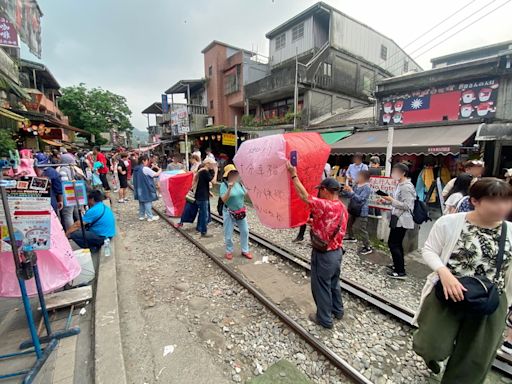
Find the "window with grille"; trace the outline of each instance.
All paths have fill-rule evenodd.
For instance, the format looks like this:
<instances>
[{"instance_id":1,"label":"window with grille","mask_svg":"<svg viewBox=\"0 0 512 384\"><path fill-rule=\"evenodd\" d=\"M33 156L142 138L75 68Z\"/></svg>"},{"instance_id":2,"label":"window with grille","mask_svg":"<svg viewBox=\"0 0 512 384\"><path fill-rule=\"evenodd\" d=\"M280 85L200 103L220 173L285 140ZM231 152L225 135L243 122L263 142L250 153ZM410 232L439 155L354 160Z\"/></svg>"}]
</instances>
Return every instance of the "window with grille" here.
<instances>
[{"instance_id":1,"label":"window with grille","mask_svg":"<svg viewBox=\"0 0 512 384\"><path fill-rule=\"evenodd\" d=\"M213 70L212 71L212 66L209 66L208 70L208 74L211 78L212 74Z\"/></svg>"},{"instance_id":2,"label":"window with grille","mask_svg":"<svg viewBox=\"0 0 512 384\"><path fill-rule=\"evenodd\" d=\"M282 34L276 37L275 42L275 49L278 50L284 48L286 44L286 34Z\"/></svg>"},{"instance_id":3,"label":"window with grille","mask_svg":"<svg viewBox=\"0 0 512 384\"><path fill-rule=\"evenodd\" d=\"M381 45L381 51L380 56L382 60L387 60L387 47L383 45Z\"/></svg>"},{"instance_id":4,"label":"window with grille","mask_svg":"<svg viewBox=\"0 0 512 384\"><path fill-rule=\"evenodd\" d=\"M292 28L292 42L300 39L304 37L304 23L300 23Z\"/></svg>"},{"instance_id":5,"label":"window with grille","mask_svg":"<svg viewBox=\"0 0 512 384\"><path fill-rule=\"evenodd\" d=\"M213 100L210 100L210 109L213 109L214 108L214 104Z\"/></svg>"}]
</instances>

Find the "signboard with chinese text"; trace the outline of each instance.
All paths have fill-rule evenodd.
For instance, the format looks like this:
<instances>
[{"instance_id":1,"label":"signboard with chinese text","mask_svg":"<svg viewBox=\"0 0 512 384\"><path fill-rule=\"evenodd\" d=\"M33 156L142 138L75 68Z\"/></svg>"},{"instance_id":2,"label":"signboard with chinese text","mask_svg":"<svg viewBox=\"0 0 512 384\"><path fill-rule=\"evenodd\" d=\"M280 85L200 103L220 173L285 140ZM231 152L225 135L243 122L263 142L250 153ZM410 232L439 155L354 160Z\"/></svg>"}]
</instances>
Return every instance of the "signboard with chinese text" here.
<instances>
[{"instance_id":1,"label":"signboard with chinese text","mask_svg":"<svg viewBox=\"0 0 512 384\"><path fill-rule=\"evenodd\" d=\"M222 145L229 146L236 146L236 134L224 133L222 135Z\"/></svg>"},{"instance_id":2,"label":"signboard with chinese text","mask_svg":"<svg viewBox=\"0 0 512 384\"><path fill-rule=\"evenodd\" d=\"M18 47L18 40L16 31L14 25L5 18L0 16L0 45L3 46Z\"/></svg>"},{"instance_id":3,"label":"signboard with chinese text","mask_svg":"<svg viewBox=\"0 0 512 384\"><path fill-rule=\"evenodd\" d=\"M162 112L165 113L163 114L168 113L169 109L168 98L167 94L162 94L161 96Z\"/></svg>"},{"instance_id":4,"label":"signboard with chinese text","mask_svg":"<svg viewBox=\"0 0 512 384\"><path fill-rule=\"evenodd\" d=\"M7 0L0 0L0 13L6 17L14 26L22 41L26 43L30 51L39 58L41 58L41 18L42 14L36 0L25 0L21 1Z\"/></svg>"},{"instance_id":5,"label":"signboard with chinese text","mask_svg":"<svg viewBox=\"0 0 512 384\"><path fill-rule=\"evenodd\" d=\"M7 189L9 208L13 224L17 246L27 245L31 245L34 250L46 250L50 248L51 220L51 201L49 189L50 184L48 178L29 177L25 177L18 180L15 187ZM10 250L10 239L7 228L4 211L0 211L1 243L1 250L6 251Z\"/></svg>"},{"instance_id":6,"label":"signboard with chinese text","mask_svg":"<svg viewBox=\"0 0 512 384\"><path fill-rule=\"evenodd\" d=\"M371 176L369 182L371 188L373 192L369 199L369 207L376 208L383 210L390 210L391 208L389 204L383 204L379 202L380 196L375 193L379 190L382 191L388 194L388 195L392 195L396 189L399 182L389 177L381 176Z\"/></svg>"},{"instance_id":7,"label":"signboard with chinese text","mask_svg":"<svg viewBox=\"0 0 512 384\"><path fill-rule=\"evenodd\" d=\"M488 78L468 82L451 84L441 87L435 87L388 96L379 100L379 125L385 125L389 124L400 125L427 122L454 121L465 121L474 119L491 118L495 116L498 90L499 84L498 79Z\"/></svg>"}]
</instances>

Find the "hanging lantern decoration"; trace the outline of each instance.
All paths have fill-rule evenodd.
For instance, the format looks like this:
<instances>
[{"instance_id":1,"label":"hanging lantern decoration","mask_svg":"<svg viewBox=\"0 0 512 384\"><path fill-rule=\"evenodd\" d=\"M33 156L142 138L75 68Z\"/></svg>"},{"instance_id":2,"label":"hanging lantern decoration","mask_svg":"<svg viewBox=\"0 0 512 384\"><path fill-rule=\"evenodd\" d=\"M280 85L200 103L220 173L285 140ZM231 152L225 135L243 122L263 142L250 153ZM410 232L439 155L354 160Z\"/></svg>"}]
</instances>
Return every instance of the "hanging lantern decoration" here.
<instances>
[{"instance_id":1,"label":"hanging lantern decoration","mask_svg":"<svg viewBox=\"0 0 512 384\"><path fill-rule=\"evenodd\" d=\"M220 134L218 135L217 136L217 140L220 141L221 141L222 137Z\"/></svg>"},{"instance_id":2,"label":"hanging lantern decoration","mask_svg":"<svg viewBox=\"0 0 512 384\"><path fill-rule=\"evenodd\" d=\"M211 137L212 140L215 140L215 135L212 134Z\"/></svg>"},{"instance_id":3,"label":"hanging lantern decoration","mask_svg":"<svg viewBox=\"0 0 512 384\"><path fill-rule=\"evenodd\" d=\"M200 141L203 141L203 136L201 136L200 139Z\"/></svg>"}]
</instances>

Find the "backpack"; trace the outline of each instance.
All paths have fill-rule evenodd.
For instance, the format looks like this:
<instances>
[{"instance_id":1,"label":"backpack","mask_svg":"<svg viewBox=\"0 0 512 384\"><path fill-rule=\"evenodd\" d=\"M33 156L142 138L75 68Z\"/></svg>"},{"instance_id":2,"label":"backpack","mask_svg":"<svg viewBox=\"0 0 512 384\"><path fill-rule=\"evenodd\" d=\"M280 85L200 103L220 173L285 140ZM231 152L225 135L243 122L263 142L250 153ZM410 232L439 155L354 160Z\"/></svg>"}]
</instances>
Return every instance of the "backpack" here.
<instances>
[{"instance_id":1,"label":"backpack","mask_svg":"<svg viewBox=\"0 0 512 384\"><path fill-rule=\"evenodd\" d=\"M357 201L351 198L347 208L348 212L351 216L358 217L362 214L361 213L364 203L363 201Z\"/></svg>"},{"instance_id":2,"label":"backpack","mask_svg":"<svg viewBox=\"0 0 512 384\"><path fill-rule=\"evenodd\" d=\"M422 201L417 197L414 203L414 208L411 213L412 215L413 221L417 224L422 224L426 222L433 220L430 218L428 206L426 202Z\"/></svg>"},{"instance_id":3,"label":"backpack","mask_svg":"<svg viewBox=\"0 0 512 384\"><path fill-rule=\"evenodd\" d=\"M430 217L427 201L429 201L435 189L436 183L433 182L428 191L425 197L424 201L420 200L417 196L414 204L414 208L411 212L412 216L414 222L419 225L432 220Z\"/></svg>"},{"instance_id":4,"label":"backpack","mask_svg":"<svg viewBox=\"0 0 512 384\"><path fill-rule=\"evenodd\" d=\"M219 196L217 204L217 211L218 215L222 217L223 215L224 202L223 201L221 197ZM223 183L227 185L228 184L224 181Z\"/></svg>"}]
</instances>

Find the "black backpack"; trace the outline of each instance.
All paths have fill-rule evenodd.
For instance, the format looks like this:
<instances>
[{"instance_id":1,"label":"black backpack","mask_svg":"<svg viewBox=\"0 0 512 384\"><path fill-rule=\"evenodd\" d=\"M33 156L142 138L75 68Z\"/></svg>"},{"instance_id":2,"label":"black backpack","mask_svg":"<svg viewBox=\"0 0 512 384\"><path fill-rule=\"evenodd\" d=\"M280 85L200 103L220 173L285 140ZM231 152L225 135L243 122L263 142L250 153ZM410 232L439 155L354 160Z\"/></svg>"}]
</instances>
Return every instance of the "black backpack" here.
<instances>
[{"instance_id":1,"label":"black backpack","mask_svg":"<svg viewBox=\"0 0 512 384\"><path fill-rule=\"evenodd\" d=\"M412 212L411 212L414 222L419 225L432 220L430 217L428 205L426 201L429 201L432 194L435 188L435 182L433 182L426 196L425 201L422 201L417 197L414 203L414 208Z\"/></svg>"},{"instance_id":2,"label":"black backpack","mask_svg":"<svg viewBox=\"0 0 512 384\"><path fill-rule=\"evenodd\" d=\"M362 208L364 204L364 202L362 201L357 201L351 198L347 208L349 214L355 217L359 217L361 214Z\"/></svg>"}]
</instances>

